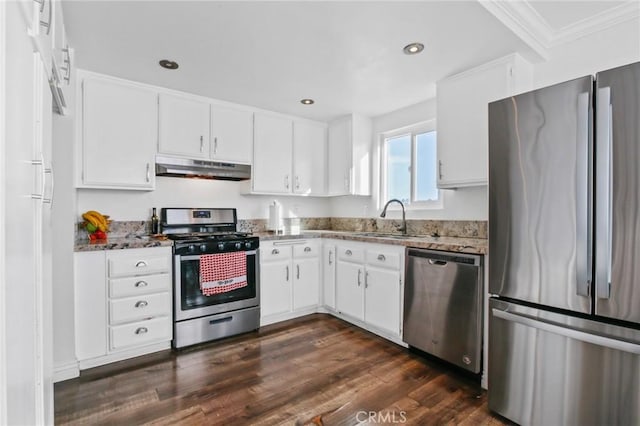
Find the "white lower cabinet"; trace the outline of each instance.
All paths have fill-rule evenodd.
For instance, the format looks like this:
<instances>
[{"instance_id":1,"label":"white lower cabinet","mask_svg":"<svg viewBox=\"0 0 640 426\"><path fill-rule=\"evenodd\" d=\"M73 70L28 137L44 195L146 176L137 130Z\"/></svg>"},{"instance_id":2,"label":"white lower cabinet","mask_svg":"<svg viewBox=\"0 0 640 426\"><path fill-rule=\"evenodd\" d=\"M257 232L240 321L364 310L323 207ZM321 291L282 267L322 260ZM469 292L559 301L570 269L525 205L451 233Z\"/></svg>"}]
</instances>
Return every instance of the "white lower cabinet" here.
<instances>
[{"instance_id":1,"label":"white lower cabinet","mask_svg":"<svg viewBox=\"0 0 640 426\"><path fill-rule=\"evenodd\" d=\"M345 315L345 319L351 319L362 322L366 326L371 326L373 331L377 330L398 339L401 335L402 288L404 269L404 247L364 243L345 243L336 245L337 263L335 280L336 284L336 310L341 314Z\"/></svg>"},{"instance_id":2,"label":"white lower cabinet","mask_svg":"<svg viewBox=\"0 0 640 426\"><path fill-rule=\"evenodd\" d=\"M297 240L261 241L260 258L261 325L267 324L309 313L315 312L319 302L321 270L320 271L321 246L320 241Z\"/></svg>"},{"instance_id":3,"label":"white lower cabinet","mask_svg":"<svg viewBox=\"0 0 640 426\"><path fill-rule=\"evenodd\" d=\"M168 348L172 337L172 293L171 258L172 252L170 247L84 252L77 252L74 257L75 285L76 354L81 369L88 368Z\"/></svg>"}]
</instances>

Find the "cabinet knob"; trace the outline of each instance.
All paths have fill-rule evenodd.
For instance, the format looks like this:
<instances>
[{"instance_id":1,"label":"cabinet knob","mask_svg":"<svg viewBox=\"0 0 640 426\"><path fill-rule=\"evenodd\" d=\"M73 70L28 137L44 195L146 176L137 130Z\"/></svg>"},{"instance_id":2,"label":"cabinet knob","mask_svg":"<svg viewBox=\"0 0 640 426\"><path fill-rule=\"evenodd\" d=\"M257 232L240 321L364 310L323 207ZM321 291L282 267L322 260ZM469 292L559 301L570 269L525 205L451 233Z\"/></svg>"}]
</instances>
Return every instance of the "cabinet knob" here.
<instances>
[{"instance_id":1,"label":"cabinet knob","mask_svg":"<svg viewBox=\"0 0 640 426\"><path fill-rule=\"evenodd\" d=\"M311 252L311 247L305 247L304 250L304 252Z\"/></svg>"},{"instance_id":2,"label":"cabinet knob","mask_svg":"<svg viewBox=\"0 0 640 426\"><path fill-rule=\"evenodd\" d=\"M148 332L148 329L145 327L140 327L136 329L135 332L136 335L143 334L144 334Z\"/></svg>"},{"instance_id":3,"label":"cabinet knob","mask_svg":"<svg viewBox=\"0 0 640 426\"><path fill-rule=\"evenodd\" d=\"M381 261L385 261L386 259L386 258L383 254L379 254L377 257L377 260Z\"/></svg>"},{"instance_id":4,"label":"cabinet knob","mask_svg":"<svg viewBox=\"0 0 640 426\"><path fill-rule=\"evenodd\" d=\"M137 281L134 286L137 288L145 287L149 285L148 284L146 281Z\"/></svg>"},{"instance_id":5,"label":"cabinet knob","mask_svg":"<svg viewBox=\"0 0 640 426\"><path fill-rule=\"evenodd\" d=\"M352 251L350 250L346 250L345 253L347 256L351 256L352 255Z\"/></svg>"},{"instance_id":6,"label":"cabinet knob","mask_svg":"<svg viewBox=\"0 0 640 426\"><path fill-rule=\"evenodd\" d=\"M147 301L138 301L134 306L137 308L143 308L149 305Z\"/></svg>"},{"instance_id":7,"label":"cabinet knob","mask_svg":"<svg viewBox=\"0 0 640 426\"><path fill-rule=\"evenodd\" d=\"M139 261L135 264L135 267L145 267L149 265L143 260Z\"/></svg>"},{"instance_id":8,"label":"cabinet knob","mask_svg":"<svg viewBox=\"0 0 640 426\"><path fill-rule=\"evenodd\" d=\"M274 255L276 255L280 253L279 250L274 248L271 253Z\"/></svg>"}]
</instances>

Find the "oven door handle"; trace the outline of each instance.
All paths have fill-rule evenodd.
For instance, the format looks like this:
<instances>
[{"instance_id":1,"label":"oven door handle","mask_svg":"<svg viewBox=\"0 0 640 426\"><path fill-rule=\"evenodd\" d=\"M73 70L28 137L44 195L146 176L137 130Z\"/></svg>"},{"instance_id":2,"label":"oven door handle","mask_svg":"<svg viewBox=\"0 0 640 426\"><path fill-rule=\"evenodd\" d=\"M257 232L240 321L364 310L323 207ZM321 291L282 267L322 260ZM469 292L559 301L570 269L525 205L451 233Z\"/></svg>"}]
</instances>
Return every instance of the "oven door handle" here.
<instances>
[{"instance_id":1,"label":"oven door handle","mask_svg":"<svg viewBox=\"0 0 640 426\"><path fill-rule=\"evenodd\" d=\"M177 257L182 261L196 260L200 259L201 255L189 255L191 256L178 255ZM245 252L247 256L254 255L258 252L255 250L251 250L253 251L247 251Z\"/></svg>"}]
</instances>

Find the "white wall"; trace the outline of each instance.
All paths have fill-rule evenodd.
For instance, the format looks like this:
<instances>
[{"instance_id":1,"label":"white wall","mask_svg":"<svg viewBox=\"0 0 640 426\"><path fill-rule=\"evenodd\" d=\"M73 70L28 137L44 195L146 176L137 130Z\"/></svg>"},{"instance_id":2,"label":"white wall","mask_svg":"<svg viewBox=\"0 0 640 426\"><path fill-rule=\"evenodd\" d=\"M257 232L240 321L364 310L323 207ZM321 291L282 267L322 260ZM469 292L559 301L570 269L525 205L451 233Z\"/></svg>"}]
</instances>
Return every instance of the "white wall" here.
<instances>
[{"instance_id":1,"label":"white wall","mask_svg":"<svg viewBox=\"0 0 640 426\"><path fill-rule=\"evenodd\" d=\"M150 220L152 207L237 207L239 219L268 218L268 205L274 200L278 200L283 206L283 217L322 217L330 215L330 207L326 198L287 196L243 195L248 189L248 182L240 182L164 177L156 177L156 191L134 191L81 189L77 190L77 219L80 220L80 213L89 210L96 210L109 215L114 220Z\"/></svg>"},{"instance_id":2,"label":"white wall","mask_svg":"<svg viewBox=\"0 0 640 426\"><path fill-rule=\"evenodd\" d=\"M630 63L640 61L640 19L636 19L625 22L590 35L559 46L550 50L550 61L536 64L534 70L534 86L538 88L554 84Z\"/></svg>"},{"instance_id":3,"label":"white wall","mask_svg":"<svg viewBox=\"0 0 640 426\"><path fill-rule=\"evenodd\" d=\"M372 197L343 196L331 199L331 215L338 217L377 217L385 200L379 201L380 159L380 134L436 118L436 100L432 99L377 117L373 119L372 168ZM407 210L407 219L437 219L460 220L487 220L488 215L487 192L487 186L476 187L453 190L442 190L443 204L442 209ZM387 218L399 218L401 215L400 211L390 211Z\"/></svg>"}]
</instances>

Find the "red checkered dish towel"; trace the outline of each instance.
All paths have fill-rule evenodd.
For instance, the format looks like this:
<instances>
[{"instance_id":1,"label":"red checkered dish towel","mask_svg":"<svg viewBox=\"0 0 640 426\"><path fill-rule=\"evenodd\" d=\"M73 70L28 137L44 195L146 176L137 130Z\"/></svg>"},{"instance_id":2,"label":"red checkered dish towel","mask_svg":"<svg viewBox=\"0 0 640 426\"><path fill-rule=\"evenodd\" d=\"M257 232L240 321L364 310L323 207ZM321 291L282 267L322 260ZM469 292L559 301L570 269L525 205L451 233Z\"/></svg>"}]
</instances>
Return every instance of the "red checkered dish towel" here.
<instances>
[{"instance_id":1,"label":"red checkered dish towel","mask_svg":"<svg viewBox=\"0 0 640 426\"><path fill-rule=\"evenodd\" d=\"M205 255L200 256L200 288L203 294L207 296L228 292L247 286L246 255L244 251L219 254Z\"/></svg>"}]
</instances>

